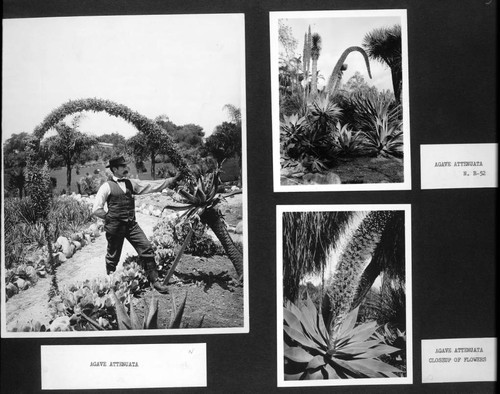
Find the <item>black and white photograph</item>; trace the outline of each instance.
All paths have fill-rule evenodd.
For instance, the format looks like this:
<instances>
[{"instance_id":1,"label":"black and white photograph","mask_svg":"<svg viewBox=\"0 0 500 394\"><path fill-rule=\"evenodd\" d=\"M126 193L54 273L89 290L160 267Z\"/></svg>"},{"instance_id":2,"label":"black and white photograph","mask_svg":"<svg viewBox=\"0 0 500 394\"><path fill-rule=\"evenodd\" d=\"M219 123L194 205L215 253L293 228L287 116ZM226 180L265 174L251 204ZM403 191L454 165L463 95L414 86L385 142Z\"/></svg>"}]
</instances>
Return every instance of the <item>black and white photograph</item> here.
<instances>
[{"instance_id":1,"label":"black and white photograph","mask_svg":"<svg viewBox=\"0 0 500 394\"><path fill-rule=\"evenodd\" d=\"M248 332L246 144L244 14L223 14L95 16L8 19L3 21L2 186L2 336L10 337L165 335Z\"/></svg>"},{"instance_id":2,"label":"black and white photograph","mask_svg":"<svg viewBox=\"0 0 500 394\"><path fill-rule=\"evenodd\" d=\"M278 280L277 286L278 346L278 386L301 386L388 384L407 384L412 382L412 348L410 210L410 205L371 205L366 206L342 205L277 206Z\"/></svg>"},{"instance_id":3,"label":"black and white photograph","mask_svg":"<svg viewBox=\"0 0 500 394\"><path fill-rule=\"evenodd\" d=\"M0 393L90 392L179 393L322 393L342 391L352 394L497 393L498 141L498 0L474 0L336 0L291 1L273 0L84 0L2 0L2 138L0 222Z\"/></svg>"},{"instance_id":4,"label":"black and white photograph","mask_svg":"<svg viewBox=\"0 0 500 394\"><path fill-rule=\"evenodd\" d=\"M270 17L274 187L276 191L411 190L408 85L406 10L349 11L270 12Z\"/></svg>"}]
</instances>

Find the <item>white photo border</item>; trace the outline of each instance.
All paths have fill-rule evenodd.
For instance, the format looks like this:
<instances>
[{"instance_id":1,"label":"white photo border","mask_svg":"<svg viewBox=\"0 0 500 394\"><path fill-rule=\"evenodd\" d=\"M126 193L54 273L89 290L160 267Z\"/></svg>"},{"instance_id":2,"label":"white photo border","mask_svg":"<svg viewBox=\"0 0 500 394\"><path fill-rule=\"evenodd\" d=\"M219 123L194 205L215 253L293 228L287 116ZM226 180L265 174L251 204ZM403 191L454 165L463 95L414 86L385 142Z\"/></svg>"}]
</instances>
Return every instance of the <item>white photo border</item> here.
<instances>
[{"instance_id":1,"label":"white photo border","mask_svg":"<svg viewBox=\"0 0 500 394\"><path fill-rule=\"evenodd\" d=\"M271 99L272 107L273 173L273 184L275 192L310 192L333 191L366 191L389 190L411 190L410 124L408 62L408 40L407 13L406 9L386 9L382 10L339 10L317 11L296 11L270 12L269 20L270 30ZM281 185L280 176L280 133L278 68L278 20L283 18L294 19L321 18L384 17L401 17L401 19L403 86L402 92L403 114L403 151L404 155L403 164L403 182L395 183L338 184L312 185Z\"/></svg>"},{"instance_id":2,"label":"white photo border","mask_svg":"<svg viewBox=\"0 0 500 394\"><path fill-rule=\"evenodd\" d=\"M276 278L277 302L277 387L296 387L329 386L386 385L413 384L413 352L412 299L411 228L411 204L357 204L355 205L276 205L276 227L277 273ZM387 211L390 210L405 211L405 280L406 302L406 360L407 366L406 377L394 378L371 378L292 381L285 381L284 376L283 317L283 237L283 213L288 212L367 211Z\"/></svg>"}]
</instances>

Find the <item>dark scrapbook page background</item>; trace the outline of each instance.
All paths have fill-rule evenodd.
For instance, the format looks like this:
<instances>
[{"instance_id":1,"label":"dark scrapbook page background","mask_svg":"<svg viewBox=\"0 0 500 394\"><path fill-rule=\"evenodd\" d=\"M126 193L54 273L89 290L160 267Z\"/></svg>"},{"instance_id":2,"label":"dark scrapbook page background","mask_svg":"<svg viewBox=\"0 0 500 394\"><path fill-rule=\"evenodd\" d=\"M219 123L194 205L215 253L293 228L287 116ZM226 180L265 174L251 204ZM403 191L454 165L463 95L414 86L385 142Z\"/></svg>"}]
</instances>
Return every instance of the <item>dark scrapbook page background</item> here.
<instances>
[{"instance_id":1,"label":"dark scrapbook page background","mask_svg":"<svg viewBox=\"0 0 500 394\"><path fill-rule=\"evenodd\" d=\"M202 392L235 393L271 392L420 393L486 393L495 391L495 383L455 383L421 384L421 339L496 337L496 278L497 232L496 209L497 190L493 188L432 190L420 190L420 144L497 143L497 4L496 0L431 1L273 1L128 1L33 1L9 0L3 2L4 18L44 17L48 16L237 13L245 13L246 55L247 157L250 330L250 334L91 338L1 339L1 393L31 393L41 391L40 346L58 344L207 343L207 388L133 390L129 392ZM388 9L407 9L412 190L392 191L273 193L269 19L269 11ZM276 208L277 204L411 204L412 225L413 361L413 385L294 388L277 388L276 297Z\"/></svg>"}]
</instances>

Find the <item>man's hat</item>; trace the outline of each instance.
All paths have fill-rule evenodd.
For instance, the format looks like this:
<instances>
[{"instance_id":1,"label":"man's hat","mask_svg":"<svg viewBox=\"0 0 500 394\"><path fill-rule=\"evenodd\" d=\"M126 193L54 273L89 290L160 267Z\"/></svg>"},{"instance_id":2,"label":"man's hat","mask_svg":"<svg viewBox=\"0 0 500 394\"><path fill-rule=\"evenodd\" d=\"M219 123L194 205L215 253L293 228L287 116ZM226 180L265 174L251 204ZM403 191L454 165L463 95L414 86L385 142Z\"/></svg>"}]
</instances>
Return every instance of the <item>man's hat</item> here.
<instances>
[{"instance_id":1,"label":"man's hat","mask_svg":"<svg viewBox=\"0 0 500 394\"><path fill-rule=\"evenodd\" d=\"M107 168L118 167L118 166L127 165L128 163L123 156L121 156L109 160L109 164L105 167Z\"/></svg>"}]
</instances>

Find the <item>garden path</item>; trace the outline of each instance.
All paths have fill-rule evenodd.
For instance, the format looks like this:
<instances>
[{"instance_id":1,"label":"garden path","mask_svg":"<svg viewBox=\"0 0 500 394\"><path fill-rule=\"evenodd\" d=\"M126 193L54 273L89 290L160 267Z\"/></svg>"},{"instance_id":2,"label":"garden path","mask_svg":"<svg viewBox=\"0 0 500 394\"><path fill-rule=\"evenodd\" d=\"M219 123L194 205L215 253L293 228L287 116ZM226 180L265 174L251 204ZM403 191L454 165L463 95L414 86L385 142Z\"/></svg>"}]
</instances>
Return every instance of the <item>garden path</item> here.
<instances>
[{"instance_id":1,"label":"garden path","mask_svg":"<svg viewBox=\"0 0 500 394\"><path fill-rule=\"evenodd\" d=\"M49 300L48 294L53 276L49 275L45 278L40 278L35 286L23 291L9 299L5 304L6 308L6 321L7 331L10 331L19 324L26 324L38 321L46 325L51 319L48 302ZM78 251L58 268L57 273L58 284L60 288L67 286L73 283L82 282L88 279L92 280L106 275L104 258L107 244L105 234L101 234L95 241ZM136 211L137 221L147 236L150 237L153 232L153 228L159 219L158 217L146 215ZM120 266L128 255L132 255L136 254L134 248L125 240L120 261Z\"/></svg>"}]
</instances>

